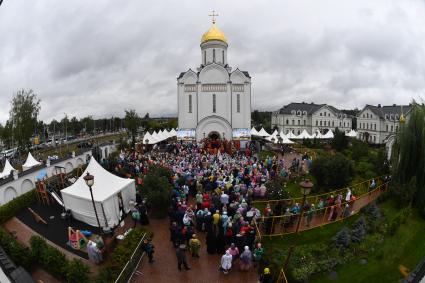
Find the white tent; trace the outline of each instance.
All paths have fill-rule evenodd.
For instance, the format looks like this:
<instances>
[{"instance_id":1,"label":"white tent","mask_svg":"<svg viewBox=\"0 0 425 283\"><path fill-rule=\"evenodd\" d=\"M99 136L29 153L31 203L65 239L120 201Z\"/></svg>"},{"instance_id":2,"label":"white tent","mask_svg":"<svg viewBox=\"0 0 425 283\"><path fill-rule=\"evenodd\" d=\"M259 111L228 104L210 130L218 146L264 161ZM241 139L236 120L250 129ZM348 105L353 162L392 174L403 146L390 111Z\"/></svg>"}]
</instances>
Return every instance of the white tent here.
<instances>
[{"instance_id":1,"label":"white tent","mask_svg":"<svg viewBox=\"0 0 425 283\"><path fill-rule=\"evenodd\" d=\"M286 135L281 135L279 136L283 139L279 142L282 144L293 144L294 142L289 139Z\"/></svg>"},{"instance_id":2,"label":"white tent","mask_svg":"<svg viewBox=\"0 0 425 283\"><path fill-rule=\"evenodd\" d=\"M163 132L163 134L167 139L171 137L170 134L166 128Z\"/></svg>"},{"instance_id":3,"label":"white tent","mask_svg":"<svg viewBox=\"0 0 425 283\"><path fill-rule=\"evenodd\" d=\"M32 155L30 152L29 152L25 163L22 166L23 170L26 170L33 167L42 164L36 160Z\"/></svg>"},{"instance_id":4,"label":"white tent","mask_svg":"<svg viewBox=\"0 0 425 283\"><path fill-rule=\"evenodd\" d=\"M296 135L291 131L288 131L290 132L286 135L288 139L296 139L299 137Z\"/></svg>"},{"instance_id":5,"label":"white tent","mask_svg":"<svg viewBox=\"0 0 425 283\"><path fill-rule=\"evenodd\" d=\"M269 136L271 135L267 133L264 128L260 128L262 129L258 132L258 136L265 137Z\"/></svg>"},{"instance_id":6,"label":"white tent","mask_svg":"<svg viewBox=\"0 0 425 283\"><path fill-rule=\"evenodd\" d=\"M15 167L14 169L13 167L10 163L8 159L6 159L5 165L3 169L3 172L0 173L0 179L3 178L7 178L10 174L12 171L16 171Z\"/></svg>"},{"instance_id":7,"label":"white tent","mask_svg":"<svg viewBox=\"0 0 425 283\"><path fill-rule=\"evenodd\" d=\"M313 138L319 139L323 139L324 137L325 136L321 134L320 131L317 131L313 136Z\"/></svg>"},{"instance_id":8,"label":"white tent","mask_svg":"<svg viewBox=\"0 0 425 283\"><path fill-rule=\"evenodd\" d=\"M357 137L357 132L355 130L351 129L348 133L345 134L346 136L351 137Z\"/></svg>"},{"instance_id":9,"label":"white tent","mask_svg":"<svg viewBox=\"0 0 425 283\"><path fill-rule=\"evenodd\" d=\"M259 134L257 130L256 131L255 127L252 127L251 131L250 129L250 134L253 136L258 136Z\"/></svg>"},{"instance_id":10,"label":"white tent","mask_svg":"<svg viewBox=\"0 0 425 283\"><path fill-rule=\"evenodd\" d=\"M334 138L334 134L333 134L332 130L328 130L324 136L323 134L323 138L326 139L330 139Z\"/></svg>"},{"instance_id":11,"label":"white tent","mask_svg":"<svg viewBox=\"0 0 425 283\"><path fill-rule=\"evenodd\" d=\"M304 129L297 138L300 139L310 139L313 137Z\"/></svg>"},{"instance_id":12,"label":"white tent","mask_svg":"<svg viewBox=\"0 0 425 283\"><path fill-rule=\"evenodd\" d=\"M70 209L74 218L93 226L98 226L93 206L89 188L83 178L88 172L94 176L94 183L92 187L93 196L101 227L114 227L118 224L120 219L119 200L118 194L121 193L124 209L127 213L130 209L129 204L130 200L136 200L136 196L135 183L134 179L127 179L116 176L106 170L92 157L90 162L83 174L74 184L66 188L61 191L64 204L66 209Z\"/></svg>"},{"instance_id":13,"label":"white tent","mask_svg":"<svg viewBox=\"0 0 425 283\"><path fill-rule=\"evenodd\" d=\"M170 132L171 137L173 137L177 136L177 131L173 128Z\"/></svg>"}]
</instances>

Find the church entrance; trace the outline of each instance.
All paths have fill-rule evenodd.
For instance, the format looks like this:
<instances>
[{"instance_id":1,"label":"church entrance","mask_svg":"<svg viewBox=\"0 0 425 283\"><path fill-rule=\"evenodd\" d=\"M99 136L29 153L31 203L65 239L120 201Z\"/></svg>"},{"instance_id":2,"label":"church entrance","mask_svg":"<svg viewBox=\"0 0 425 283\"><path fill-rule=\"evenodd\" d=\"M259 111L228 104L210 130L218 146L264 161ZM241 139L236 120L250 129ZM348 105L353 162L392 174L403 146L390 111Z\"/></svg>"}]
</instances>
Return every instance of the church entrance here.
<instances>
[{"instance_id":1,"label":"church entrance","mask_svg":"<svg viewBox=\"0 0 425 283\"><path fill-rule=\"evenodd\" d=\"M211 131L208 135L208 138L213 141L216 141L221 139L220 136L220 134L218 132L214 131L212 133Z\"/></svg>"}]
</instances>

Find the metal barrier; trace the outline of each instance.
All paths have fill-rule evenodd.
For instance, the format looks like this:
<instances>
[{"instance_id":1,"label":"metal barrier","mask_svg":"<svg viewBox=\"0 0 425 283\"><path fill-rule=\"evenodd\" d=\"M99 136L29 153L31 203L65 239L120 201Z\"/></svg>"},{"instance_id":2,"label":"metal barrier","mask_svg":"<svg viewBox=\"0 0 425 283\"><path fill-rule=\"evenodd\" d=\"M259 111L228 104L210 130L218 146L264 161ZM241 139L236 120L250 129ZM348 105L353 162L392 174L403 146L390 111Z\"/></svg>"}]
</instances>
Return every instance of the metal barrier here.
<instances>
[{"instance_id":1,"label":"metal barrier","mask_svg":"<svg viewBox=\"0 0 425 283\"><path fill-rule=\"evenodd\" d=\"M368 191L372 180L375 180L377 186L382 185L384 176L378 176L353 185L350 187L343 188L329 192L311 196L307 196L306 201L309 203L317 203L320 198L326 198L333 195L334 196L346 193L348 188L350 188L353 195L361 195ZM303 197L296 198L283 199L267 200L256 200L251 202L255 207L255 204L266 204L285 203L289 204L300 203L302 202Z\"/></svg>"},{"instance_id":2,"label":"metal barrier","mask_svg":"<svg viewBox=\"0 0 425 283\"><path fill-rule=\"evenodd\" d=\"M136 248L131 256L129 260L124 267L118 277L115 281L115 283L125 283L129 282L132 277L142 258L143 258L144 252L142 249L142 245L143 241L147 235L147 233L145 233L142 237Z\"/></svg>"},{"instance_id":3,"label":"metal barrier","mask_svg":"<svg viewBox=\"0 0 425 283\"><path fill-rule=\"evenodd\" d=\"M358 213L360 209L375 200L383 191L387 190L389 182L379 184L374 190L366 191L353 201L342 201L341 204L337 204L309 211L302 211L301 213L295 214L289 213L282 215L266 217L262 217L254 221L256 232L260 237L269 236L269 237L278 236L295 233L298 221L300 221L300 226L298 232L304 231L319 227L339 221L343 221L345 219Z\"/></svg>"},{"instance_id":4,"label":"metal barrier","mask_svg":"<svg viewBox=\"0 0 425 283\"><path fill-rule=\"evenodd\" d=\"M283 269L281 269L279 273L279 276L276 282L277 283L288 283L288 281L286 277L285 273Z\"/></svg>"}]
</instances>

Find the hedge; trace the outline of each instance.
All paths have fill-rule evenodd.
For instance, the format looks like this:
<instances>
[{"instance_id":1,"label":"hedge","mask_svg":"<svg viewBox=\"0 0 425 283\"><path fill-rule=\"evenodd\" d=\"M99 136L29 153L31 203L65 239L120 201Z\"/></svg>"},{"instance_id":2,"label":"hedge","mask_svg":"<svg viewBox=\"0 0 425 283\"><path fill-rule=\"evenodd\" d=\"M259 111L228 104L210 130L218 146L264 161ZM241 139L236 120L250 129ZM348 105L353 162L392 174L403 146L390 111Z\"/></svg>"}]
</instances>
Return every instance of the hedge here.
<instances>
[{"instance_id":1,"label":"hedge","mask_svg":"<svg viewBox=\"0 0 425 283\"><path fill-rule=\"evenodd\" d=\"M16 198L4 205L0 206L0 225L4 223L13 217L23 209L24 209L29 206L36 201L36 190L34 189Z\"/></svg>"},{"instance_id":2,"label":"hedge","mask_svg":"<svg viewBox=\"0 0 425 283\"><path fill-rule=\"evenodd\" d=\"M117 247L102 267L97 278L97 282L114 282L117 278L127 262L130 258L145 233L148 233L148 237L151 238L153 234L140 228L133 229Z\"/></svg>"},{"instance_id":3,"label":"hedge","mask_svg":"<svg viewBox=\"0 0 425 283\"><path fill-rule=\"evenodd\" d=\"M32 257L29 249L21 244L7 231L0 227L0 246L4 249L6 253L14 263L22 266L27 269L31 268L32 262Z\"/></svg>"},{"instance_id":4,"label":"hedge","mask_svg":"<svg viewBox=\"0 0 425 283\"><path fill-rule=\"evenodd\" d=\"M32 236L30 240L31 250L31 255L35 262L37 262L47 271L55 277L59 279L66 280L66 282L77 282L82 283L89 282L89 267L81 262L80 260L75 260L69 261L62 252L51 246L46 243L45 239L39 236Z\"/></svg>"}]
</instances>

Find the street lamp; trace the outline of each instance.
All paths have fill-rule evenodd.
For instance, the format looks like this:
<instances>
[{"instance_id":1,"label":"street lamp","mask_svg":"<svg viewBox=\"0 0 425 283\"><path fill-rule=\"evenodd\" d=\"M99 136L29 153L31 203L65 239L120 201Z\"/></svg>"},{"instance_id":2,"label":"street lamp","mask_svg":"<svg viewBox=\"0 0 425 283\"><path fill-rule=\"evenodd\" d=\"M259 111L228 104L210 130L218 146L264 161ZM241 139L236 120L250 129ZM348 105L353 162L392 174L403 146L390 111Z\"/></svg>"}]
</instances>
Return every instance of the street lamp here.
<instances>
[{"instance_id":1,"label":"street lamp","mask_svg":"<svg viewBox=\"0 0 425 283\"><path fill-rule=\"evenodd\" d=\"M83 178L89 188L91 196L93 206L95 213L95 214L99 229L99 232L102 233L102 231L100 223L97 212L94 200L92 191L92 187L94 183L94 176L87 172L87 175Z\"/></svg>"}]
</instances>

